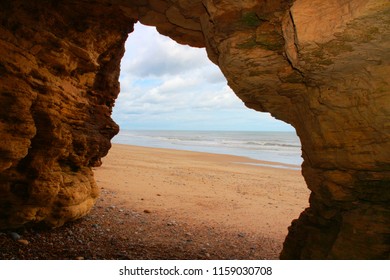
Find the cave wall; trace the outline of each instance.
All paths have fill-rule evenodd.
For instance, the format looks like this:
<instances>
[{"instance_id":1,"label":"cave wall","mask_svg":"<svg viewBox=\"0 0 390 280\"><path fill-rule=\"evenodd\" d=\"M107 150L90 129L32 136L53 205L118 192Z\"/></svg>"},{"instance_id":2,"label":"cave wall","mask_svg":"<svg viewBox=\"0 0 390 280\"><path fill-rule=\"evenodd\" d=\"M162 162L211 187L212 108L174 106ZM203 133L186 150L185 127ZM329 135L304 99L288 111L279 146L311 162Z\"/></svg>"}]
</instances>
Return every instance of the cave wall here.
<instances>
[{"instance_id":1,"label":"cave wall","mask_svg":"<svg viewBox=\"0 0 390 280\"><path fill-rule=\"evenodd\" d=\"M26 223L44 222L51 226L58 226L69 220L76 219L88 213L98 195L98 190L90 167L100 164L100 158L106 154L110 147L110 140L118 131L118 127L110 117L112 107L119 90L119 82L120 60L124 52L124 43L132 27L132 22L127 18L117 14L117 10L106 6L97 7L88 3L81 5L75 1L66 5L56 1L2 1L0 9L1 24L0 29L0 102L2 109L0 115L1 138L0 147L0 228L18 227Z\"/></svg>"},{"instance_id":2,"label":"cave wall","mask_svg":"<svg viewBox=\"0 0 390 280\"><path fill-rule=\"evenodd\" d=\"M54 227L87 214L99 194L90 168L100 164L100 160L110 149L110 140L119 130L110 117L119 86L120 60L124 52L124 43L135 22L156 26L158 31L182 44L206 48L208 56L223 72L230 86L249 108L266 112L294 126L301 140L303 158L302 173L311 192L310 205L291 226L280 258L292 259L372 259L390 257L390 103L389 87L390 59L390 2L383 0L276 0L272 1L262 0L132 0L58 1L0 1L0 103L3 109L0 113L0 228L18 227L25 224L42 222Z\"/></svg>"}]
</instances>

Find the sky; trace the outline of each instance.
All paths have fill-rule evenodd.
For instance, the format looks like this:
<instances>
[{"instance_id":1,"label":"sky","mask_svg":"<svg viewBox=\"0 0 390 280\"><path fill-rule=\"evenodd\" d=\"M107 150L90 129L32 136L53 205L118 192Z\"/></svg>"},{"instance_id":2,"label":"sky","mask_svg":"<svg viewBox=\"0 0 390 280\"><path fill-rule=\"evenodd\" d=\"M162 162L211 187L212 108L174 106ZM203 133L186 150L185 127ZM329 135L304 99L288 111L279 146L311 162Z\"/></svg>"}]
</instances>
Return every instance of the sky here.
<instances>
[{"instance_id":1,"label":"sky","mask_svg":"<svg viewBox=\"0 0 390 280\"><path fill-rule=\"evenodd\" d=\"M212 63L207 57L205 49L200 49L178 44L168 37L161 35L152 27L136 24L134 32L130 34L126 44L126 51L121 63L121 71L120 80L121 90L113 111L113 118L122 130L214 130L237 131L295 131L290 125L275 119L266 113L261 113L247 108L228 86L225 78L217 66Z\"/></svg>"}]
</instances>

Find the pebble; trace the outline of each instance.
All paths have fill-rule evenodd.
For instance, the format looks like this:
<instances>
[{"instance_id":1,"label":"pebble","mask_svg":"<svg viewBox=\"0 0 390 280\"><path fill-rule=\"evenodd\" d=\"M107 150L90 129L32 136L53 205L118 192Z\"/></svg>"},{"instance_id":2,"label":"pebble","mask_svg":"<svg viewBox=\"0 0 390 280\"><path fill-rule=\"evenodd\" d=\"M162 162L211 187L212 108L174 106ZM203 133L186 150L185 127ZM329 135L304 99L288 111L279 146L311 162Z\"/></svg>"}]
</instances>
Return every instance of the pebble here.
<instances>
[{"instance_id":1,"label":"pebble","mask_svg":"<svg viewBox=\"0 0 390 280\"><path fill-rule=\"evenodd\" d=\"M113 210L117 207L113 205L108 207L104 210L107 211Z\"/></svg>"},{"instance_id":2,"label":"pebble","mask_svg":"<svg viewBox=\"0 0 390 280\"><path fill-rule=\"evenodd\" d=\"M84 257L80 256L79 256L74 259L78 260L84 260Z\"/></svg>"},{"instance_id":3,"label":"pebble","mask_svg":"<svg viewBox=\"0 0 390 280\"><path fill-rule=\"evenodd\" d=\"M145 208L144 213L151 213L151 211L147 209L146 210Z\"/></svg>"},{"instance_id":4,"label":"pebble","mask_svg":"<svg viewBox=\"0 0 390 280\"><path fill-rule=\"evenodd\" d=\"M20 239L18 240L17 241L17 242L23 244L24 245L28 245L29 243L29 241L24 239Z\"/></svg>"},{"instance_id":5,"label":"pebble","mask_svg":"<svg viewBox=\"0 0 390 280\"><path fill-rule=\"evenodd\" d=\"M12 239L16 241L21 239L21 237L18 233L14 232L10 232L9 234Z\"/></svg>"}]
</instances>

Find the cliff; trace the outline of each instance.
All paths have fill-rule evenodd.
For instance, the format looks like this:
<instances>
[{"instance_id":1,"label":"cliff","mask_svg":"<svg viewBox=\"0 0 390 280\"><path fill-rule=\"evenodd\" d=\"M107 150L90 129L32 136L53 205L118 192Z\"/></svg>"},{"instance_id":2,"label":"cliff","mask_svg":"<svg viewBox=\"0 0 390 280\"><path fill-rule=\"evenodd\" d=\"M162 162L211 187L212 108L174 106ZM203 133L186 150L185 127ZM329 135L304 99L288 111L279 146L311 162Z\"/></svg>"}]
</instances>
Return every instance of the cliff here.
<instances>
[{"instance_id":1,"label":"cliff","mask_svg":"<svg viewBox=\"0 0 390 280\"><path fill-rule=\"evenodd\" d=\"M0 134L0 228L15 228L25 224L42 222L54 227L87 214L99 193L91 170L110 149L110 140L118 131L118 127L110 117L119 89L120 60L124 52L124 43L135 22L156 26L158 31L182 44L206 48L209 59L220 67L230 86L249 108L266 112L294 126L301 140L303 158L302 173L311 192L310 205L290 227L280 258L335 259L365 259L390 258L390 105L389 84L390 62L390 3L385 0L277 0L273 1L261 0L164 0L28 1L0 1Z\"/></svg>"}]
</instances>

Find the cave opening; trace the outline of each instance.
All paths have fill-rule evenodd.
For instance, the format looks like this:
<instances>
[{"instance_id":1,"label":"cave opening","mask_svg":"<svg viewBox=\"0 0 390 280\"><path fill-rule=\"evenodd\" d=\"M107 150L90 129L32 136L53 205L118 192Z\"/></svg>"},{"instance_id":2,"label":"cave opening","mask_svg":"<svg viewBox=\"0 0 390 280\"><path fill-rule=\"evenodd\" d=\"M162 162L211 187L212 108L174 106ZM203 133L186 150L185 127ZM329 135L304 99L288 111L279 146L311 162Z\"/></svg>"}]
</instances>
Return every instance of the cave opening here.
<instances>
[{"instance_id":1,"label":"cave opening","mask_svg":"<svg viewBox=\"0 0 390 280\"><path fill-rule=\"evenodd\" d=\"M300 173L301 149L299 140L291 126L273 118L268 114L248 110L228 86L226 80L218 68L209 61L204 50L181 45L161 35L153 28L137 24L126 44L126 52L121 64L121 91L113 109L113 118L121 128L107 157L103 159L103 166L95 170L95 177L105 196L115 193L122 199L111 198L113 203L124 208L129 207L140 213L153 213L169 225L184 225L192 230L210 226L241 237L249 236L253 243L246 252L246 258L278 258L289 225L308 205L309 191ZM265 250L256 252L254 243L265 243Z\"/></svg>"}]
</instances>

